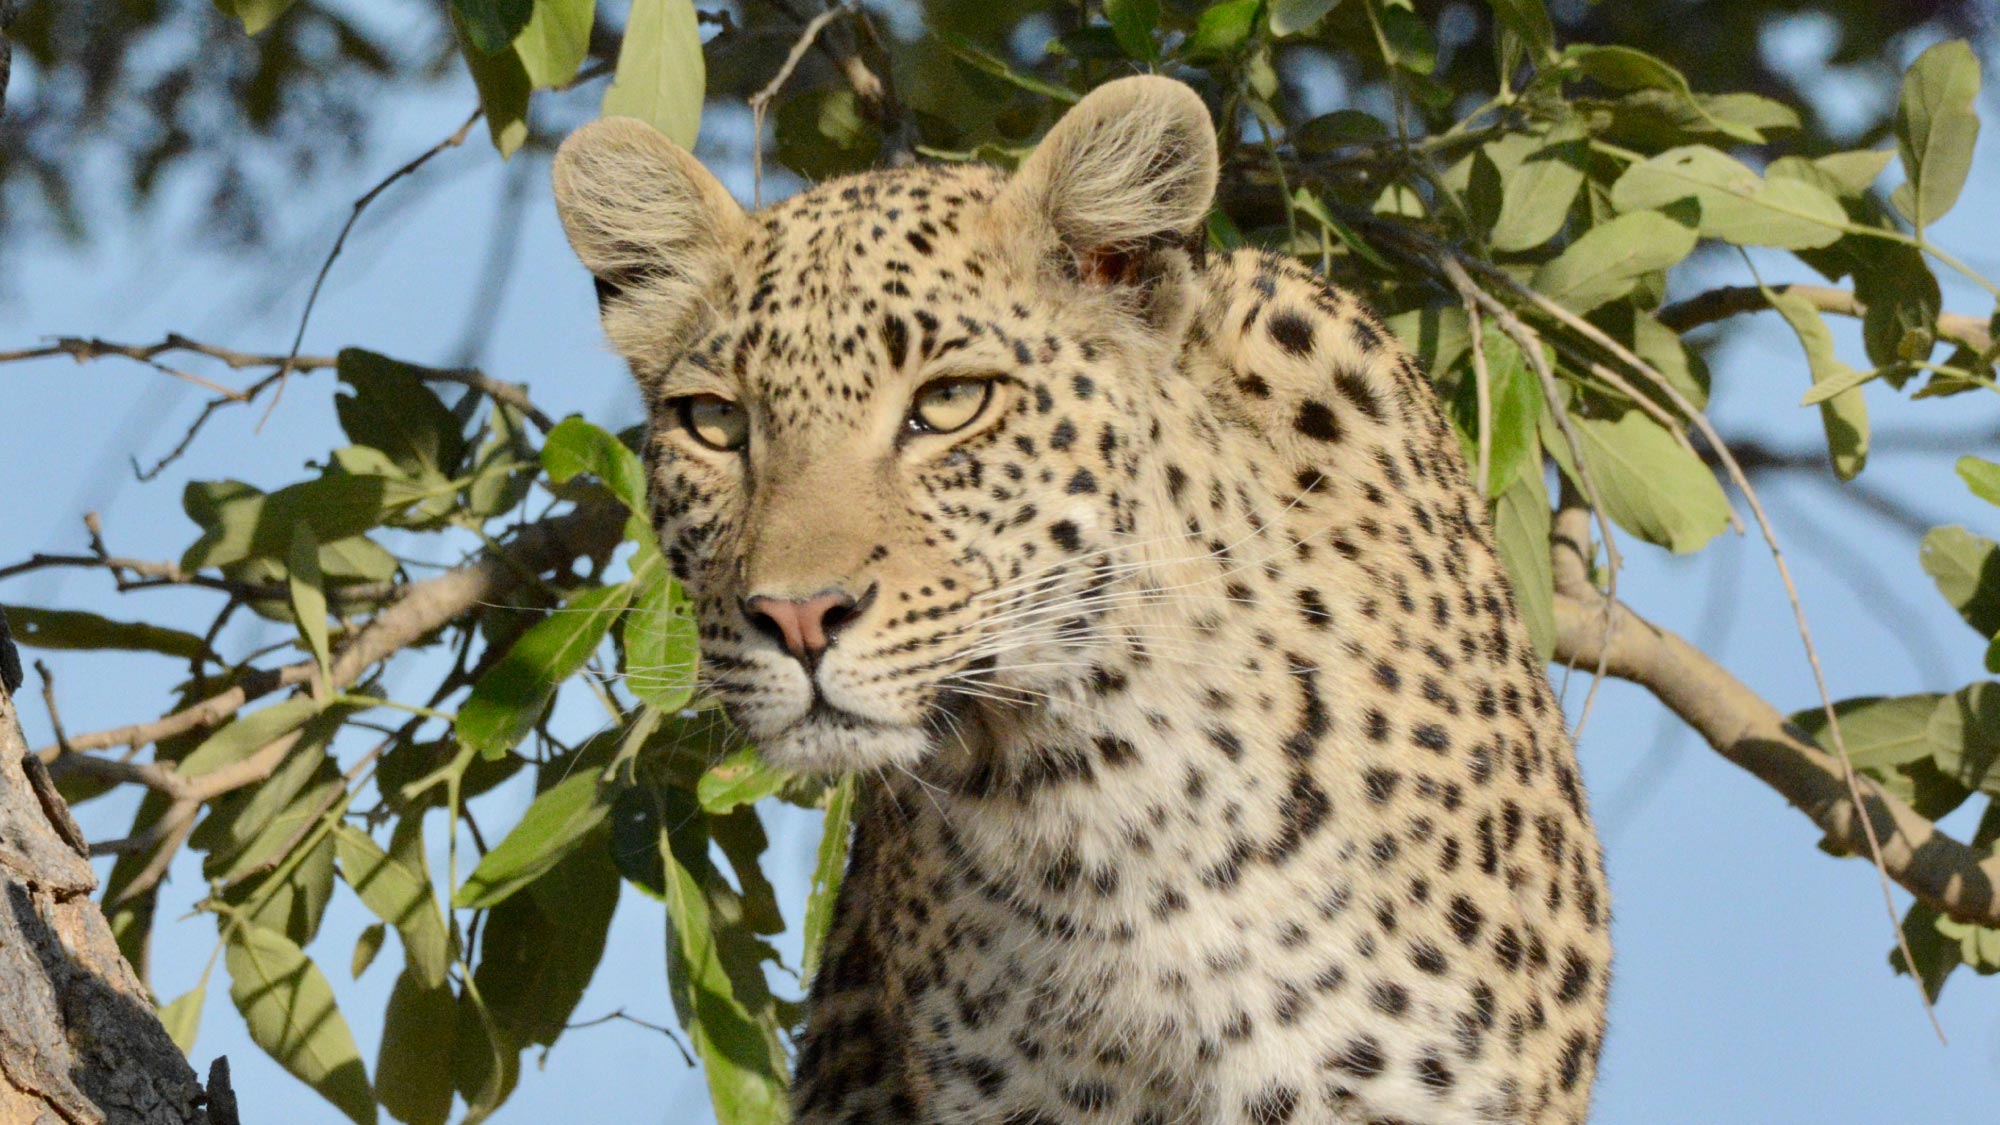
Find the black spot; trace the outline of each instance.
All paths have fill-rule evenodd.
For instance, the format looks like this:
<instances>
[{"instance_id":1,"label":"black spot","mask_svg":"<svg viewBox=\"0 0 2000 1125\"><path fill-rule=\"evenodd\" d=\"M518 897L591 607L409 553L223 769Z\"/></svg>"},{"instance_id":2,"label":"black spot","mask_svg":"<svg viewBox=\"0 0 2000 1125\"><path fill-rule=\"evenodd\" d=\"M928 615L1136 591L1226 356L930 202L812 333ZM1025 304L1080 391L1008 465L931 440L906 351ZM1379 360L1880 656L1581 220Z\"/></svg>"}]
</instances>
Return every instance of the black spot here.
<instances>
[{"instance_id":1,"label":"black spot","mask_svg":"<svg viewBox=\"0 0 2000 1125\"><path fill-rule=\"evenodd\" d=\"M1371 1004L1377 1009L1387 1015L1400 1017L1408 1011L1410 1002L1408 992L1403 986L1389 982L1378 982L1370 988L1369 997Z\"/></svg>"},{"instance_id":2,"label":"black spot","mask_svg":"<svg viewBox=\"0 0 2000 1125\"><path fill-rule=\"evenodd\" d=\"M1077 399L1089 399L1094 395L1096 387L1094 382L1088 375L1078 374L1072 378L1072 386Z\"/></svg>"},{"instance_id":3,"label":"black spot","mask_svg":"<svg viewBox=\"0 0 2000 1125\"><path fill-rule=\"evenodd\" d=\"M1412 733L1413 741L1419 746L1437 753L1446 753L1450 745L1448 737L1442 726L1435 724L1421 724Z\"/></svg>"},{"instance_id":4,"label":"black spot","mask_svg":"<svg viewBox=\"0 0 2000 1125\"><path fill-rule=\"evenodd\" d=\"M1268 1089L1247 1103L1245 1109L1251 1125L1285 1125L1291 1120L1296 1108L1299 1096L1297 1091L1287 1086L1275 1086Z\"/></svg>"},{"instance_id":5,"label":"black spot","mask_svg":"<svg viewBox=\"0 0 2000 1125\"><path fill-rule=\"evenodd\" d=\"M906 235L906 239L919 254L926 256L931 255L933 251L930 243L919 231L911 230Z\"/></svg>"},{"instance_id":6,"label":"black spot","mask_svg":"<svg viewBox=\"0 0 2000 1125\"><path fill-rule=\"evenodd\" d=\"M1073 522L1068 520L1060 520L1050 526L1050 535L1052 540L1065 551L1072 552L1079 550L1081 541L1079 530Z\"/></svg>"},{"instance_id":7,"label":"black spot","mask_svg":"<svg viewBox=\"0 0 2000 1125\"><path fill-rule=\"evenodd\" d=\"M1076 430L1072 422L1067 419L1063 419L1058 422L1050 433L1049 442L1050 448L1059 451L1066 451L1073 445L1076 439Z\"/></svg>"},{"instance_id":8,"label":"black spot","mask_svg":"<svg viewBox=\"0 0 2000 1125\"><path fill-rule=\"evenodd\" d=\"M1268 329L1274 341L1287 352L1295 356L1307 356L1314 348L1314 331L1311 323L1295 312L1287 310L1273 314L1267 321Z\"/></svg>"},{"instance_id":9,"label":"black spot","mask_svg":"<svg viewBox=\"0 0 2000 1125\"><path fill-rule=\"evenodd\" d=\"M1370 1036L1361 1036L1350 1042L1342 1050L1328 1058L1325 1063L1326 1069L1337 1069L1362 1078L1374 1077L1382 1072L1385 1066L1385 1061L1378 1043Z\"/></svg>"},{"instance_id":10,"label":"black spot","mask_svg":"<svg viewBox=\"0 0 2000 1125\"><path fill-rule=\"evenodd\" d=\"M899 317L889 316L884 318L881 327L881 333L883 344L887 353L890 367L898 369L902 368L907 358L909 343L909 329Z\"/></svg>"},{"instance_id":11,"label":"black spot","mask_svg":"<svg viewBox=\"0 0 2000 1125\"><path fill-rule=\"evenodd\" d=\"M1366 770L1363 775L1366 792L1371 802L1378 804L1385 804L1392 798L1402 779L1401 774L1396 771L1377 767Z\"/></svg>"},{"instance_id":12,"label":"black spot","mask_svg":"<svg viewBox=\"0 0 2000 1125\"><path fill-rule=\"evenodd\" d=\"M1071 478L1066 487L1066 491L1073 495L1095 493L1098 488L1094 475L1087 469L1079 468Z\"/></svg>"},{"instance_id":13,"label":"black spot","mask_svg":"<svg viewBox=\"0 0 2000 1125\"><path fill-rule=\"evenodd\" d=\"M1591 964L1573 949L1567 957L1557 993L1557 999L1564 1004L1573 1004L1582 997L1592 976Z\"/></svg>"},{"instance_id":14,"label":"black spot","mask_svg":"<svg viewBox=\"0 0 2000 1125\"><path fill-rule=\"evenodd\" d=\"M1567 1090L1574 1088L1581 1074L1585 1057L1590 1049L1589 1038L1582 1032L1573 1032L1567 1040L1561 1057L1559 1078L1562 1089Z\"/></svg>"},{"instance_id":15,"label":"black spot","mask_svg":"<svg viewBox=\"0 0 2000 1125\"><path fill-rule=\"evenodd\" d=\"M1383 408L1373 389L1362 375L1357 372L1342 370L1335 373L1335 387L1347 401L1372 421L1381 421L1384 416Z\"/></svg>"},{"instance_id":16,"label":"black spot","mask_svg":"<svg viewBox=\"0 0 2000 1125\"><path fill-rule=\"evenodd\" d=\"M1064 1090L1064 1099L1076 1108L1085 1112L1096 1112L1111 1104L1115 1097L1115 1093L1107 1083L1091 1081L1074 1084Z\"/></svg>"},{"instance_id":17,"label":"black spot","mask_svg":"<svg viewBox=\"0 0 2000 1125\"><path fill-rule=\"evenodd\" d=\"M1469 946L1474 943L1483 924L1483 914L1470 899L1461 895L1453 899L1448 910L1447 919L1456 937L1461 943Z\"/></svg>"},{"instance_id":18,"label":"black spot","mask_svg":"<svg viewBox=\"0 0 2000 1125\"><path fill-rule=\"evenodd\" d=\"M1412 946L1411 955L1412 962L1420 971L1433 976L1441 976L1446 972L1447 964L1444 955L1436 946L1426 942L1419 942Z\"/></svg>"},{"instance_id":19,"label":"black spot","mask_svg":"<svg viewBox=\"0 0 2000 1125\"><path fill-rule=\"evenodd\" d=\"M1240 737L1232 730L1211 727L1205 732L1208 738L1230 761L1239 761L1243 755L1243 747Z\"/></svg>"},{"instance_id":20,"label":"black spot","mask_svg":"<svg viewBox=\"0 0 2000 1125\"><path fill-rule=\"evenodd\" d=\"M1296 594L1306 622L1315 628L1324 628L1332 621L1332 614L1318 591L1310 588L1302 588Z\"/></svg>"},{"instance_id":21,"label":"black spot","mask_svg":"<svg viewBox=\"0 0 2000 1125\"><path fill-rule=\"evenodd\" d=\"M1299 407L1294 422L1295 429L1305 436L1324 442L1334 442L1339 440L1341 435L1337 419L1328 406L1316 400L1305 400Z\"/></svg>"},{"instance_id":22,"label":"black spot","mask_svg":"<svg viewBox=\"0 0 2000 1125\"><path fill-rule=\"evenodd\" d=\"M1452 1072L1436 1054L1426 1054L1420 1058L1416 1065L1419 1081L1433 1093L1441 1095L1449 1091L1454 1084L1455 1078Z\"/></svg>"}]
</instances>

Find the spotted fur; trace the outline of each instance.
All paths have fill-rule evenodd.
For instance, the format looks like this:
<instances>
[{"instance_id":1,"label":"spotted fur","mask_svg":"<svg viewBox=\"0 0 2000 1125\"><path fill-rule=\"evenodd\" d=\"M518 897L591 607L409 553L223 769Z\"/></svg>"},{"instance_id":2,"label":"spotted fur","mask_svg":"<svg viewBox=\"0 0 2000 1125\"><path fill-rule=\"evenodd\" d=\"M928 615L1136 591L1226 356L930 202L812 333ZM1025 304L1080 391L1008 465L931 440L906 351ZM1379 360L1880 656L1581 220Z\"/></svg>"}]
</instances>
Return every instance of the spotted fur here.
<instances>
[{"instance_id":1,"label":"spotted fur","mask_svg":"<svg viewBox=\"0 0 2000 1125\"><path fill-rule=\"evenodd\" d=\"M1529 644L1461 457L1423 373L1369 312L1294 262L1247 250L1203 263L1197 236L1215 184L1214 140L1205 110L1185 86L1148 77L1112 83L1077 106L1013 178L980 166L918 167L832 181L755 215L745 215L690 158L636 122L603 122L578 133L557 156L557 197L577 251L598 276L607 327L654 407L647 451L659 541L698 604L707 682L776 762L865 778L853 850L797 1063L794 1100L800 1122L983 1125L1580 1122L1586 1115L1609 982L1608 906L1600 857L1562 717ZM796 659L745 615L747 598L808 598L831 591L863 600L816 662ZM960 433L923 433L907 424L914 394L941 376L993 379L987 410ZM749 409L750 444L736 453L704 448L682 426L676 403L694 394L720 395Z\"/></svg>"}]
</instances>

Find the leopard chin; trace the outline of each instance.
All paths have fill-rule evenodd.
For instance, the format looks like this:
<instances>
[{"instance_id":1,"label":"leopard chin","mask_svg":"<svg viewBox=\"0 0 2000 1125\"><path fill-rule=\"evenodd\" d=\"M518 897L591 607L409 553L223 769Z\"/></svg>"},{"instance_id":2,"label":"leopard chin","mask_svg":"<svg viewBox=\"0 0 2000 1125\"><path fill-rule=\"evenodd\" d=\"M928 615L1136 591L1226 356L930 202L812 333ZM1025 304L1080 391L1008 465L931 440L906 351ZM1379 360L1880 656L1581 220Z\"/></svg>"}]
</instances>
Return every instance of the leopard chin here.
<instances>
[{"instance_id":1,"label":"leopard chin","mask_svg":"<svg viewBox=\"0 0 2000 1125\"><path fill-rule=\"evenodd\" d=\"M928 726L879 722L819 701L795 721L771 731L750 731L766 760L780 768L818 775L872 774L885 769L908 768L925 758L936 745L934 733Z\"/></svg>"}]
</instances>

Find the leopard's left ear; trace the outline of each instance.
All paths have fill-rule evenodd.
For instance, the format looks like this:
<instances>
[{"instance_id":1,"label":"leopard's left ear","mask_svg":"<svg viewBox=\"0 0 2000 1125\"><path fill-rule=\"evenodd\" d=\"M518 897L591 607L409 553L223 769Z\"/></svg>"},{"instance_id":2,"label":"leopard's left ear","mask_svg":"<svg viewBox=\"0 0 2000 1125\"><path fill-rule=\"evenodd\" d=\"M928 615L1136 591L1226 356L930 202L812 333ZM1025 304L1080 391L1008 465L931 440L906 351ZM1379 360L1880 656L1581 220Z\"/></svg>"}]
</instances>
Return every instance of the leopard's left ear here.
<instances>
[{"instance_id":1,"label":"leopard's left ear","mask_svg":"<svg viewBox=\"0 0 2000 1125\"><path fill-rule=\"evenodd\" d=\"M1212 119L1200 97L1186 85L1161 76L1137 76L1109 82L1090 93L1060 119L1008 184L996 206L1003 225L1045 223L1072 256L1085 281L1136 282L1146 273L1144 257L1163 246L1199 246L1204 220L1215 196L1218 174L1218 155Z\"/></svg>"}]
</instances>

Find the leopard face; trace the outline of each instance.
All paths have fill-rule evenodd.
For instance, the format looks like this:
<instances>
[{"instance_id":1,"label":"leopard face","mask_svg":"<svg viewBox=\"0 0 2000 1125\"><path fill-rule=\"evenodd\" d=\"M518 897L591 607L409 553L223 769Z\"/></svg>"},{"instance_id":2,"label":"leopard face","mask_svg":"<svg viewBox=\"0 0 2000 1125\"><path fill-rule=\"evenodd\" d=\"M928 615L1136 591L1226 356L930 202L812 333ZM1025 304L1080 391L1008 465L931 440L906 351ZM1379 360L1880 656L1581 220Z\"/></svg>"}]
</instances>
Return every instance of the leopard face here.
<instances>
[{"instance_id":1,"label":"leopard face","mask_svg":"<svg viewBox=\"0 0 2000 1125\"><path fill-rule=\"evenodd\" d=\"M756 216L745 215L697 164L641 124L609 120L578 133L557 160L558 195L572 240L597 276L607 334L630 361L649 402L648 458L659 543L698 607L705 676L736 722L776 763L819 772L909 766L963 727L979 704L1023 704L1067 691L1090 670L1081 653L1103 639L1094 624L1125 579L1153 383L1173 367L1172 322L1185 317L1190 260L1182 246L1213 192L1213 156L1159 167L1142 206L1095 196L1105 137L1077 122L1078 144L1049 146L1011 179L980 167L909 169L828 183ZM1192 120L1183 105L1125 144L1156 152Z\"/></svg>"}]
</instances>

